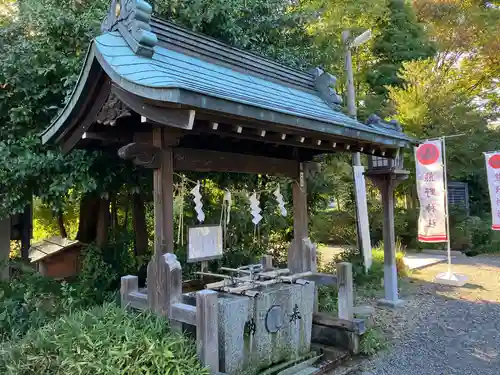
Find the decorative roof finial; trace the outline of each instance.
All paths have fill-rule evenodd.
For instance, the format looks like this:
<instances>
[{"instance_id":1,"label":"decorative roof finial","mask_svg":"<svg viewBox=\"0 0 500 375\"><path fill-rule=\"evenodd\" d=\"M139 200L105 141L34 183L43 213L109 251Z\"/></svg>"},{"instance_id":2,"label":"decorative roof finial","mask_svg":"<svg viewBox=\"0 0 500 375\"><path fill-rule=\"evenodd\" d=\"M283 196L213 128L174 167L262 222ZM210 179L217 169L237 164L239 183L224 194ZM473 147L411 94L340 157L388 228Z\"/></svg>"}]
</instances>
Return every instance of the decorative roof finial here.
<instances>
[{"instance_id":1,"label":"decorative roof finial","mask_svg":"<svg viewBox=\"0 0 500 375\"><path fill-rule=\"evenodd\" d=\"M139 55L147 57L152 57L154 53L154 48L158 41L156 35L151 30L150 23L152 12L152 6L144 0L112 0L110 8L101 26L101 31L104 32L118 30L134 52Z\"/></svg>"},{"instance_id":2,"label":"decorative roof finial","mask_svg":"<svg viewBox=\"0 0 500 375\"><path fill-rule=\"evenodd\" d=\"M377 115L372 113L366 121L366 125L385 129L396 132L402 132L402 128L398 121L394 119L389 121L384 121Z\"/></svg>"},{"instance_id":3,"label":"decorative roof finial","mask_svg":"<svg viewBox=\"0 0 500 375\"><path fill-rule=\"evenodd\" d=\"M309 72L314 76L315 80L315 86L323 100L334 109L339 109L339 106L342 102L342 98L338 95L333 87L336 85L336 77L326 72L320 67L316 67Z\"/></svg>"}]
</instances>

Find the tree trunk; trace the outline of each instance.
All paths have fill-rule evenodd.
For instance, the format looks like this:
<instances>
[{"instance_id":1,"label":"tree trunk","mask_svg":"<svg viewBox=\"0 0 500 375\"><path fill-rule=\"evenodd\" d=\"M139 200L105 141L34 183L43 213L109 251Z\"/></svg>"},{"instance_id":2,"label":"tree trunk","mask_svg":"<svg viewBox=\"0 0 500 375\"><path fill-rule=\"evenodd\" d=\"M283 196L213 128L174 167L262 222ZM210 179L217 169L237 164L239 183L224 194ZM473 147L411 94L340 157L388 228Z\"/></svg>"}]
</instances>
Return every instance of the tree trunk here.
<instances>
[{"instance_id":1,"label":"tree trunk","mask_svg":"<svg viewBox=\"0 0 500 375\"><path fill-rule=\"evenodd\" d=\"M99 206L100 200L94 195L89 194L82 197L80 204L79 223L78 231L76 239L84 243L88 244L93 242L96 238L97 229L96 222L96 218L99 210Z\"/></svg>"},{"instance_id":2,"label":"tree trunk","mask_svg":"<svg viewBox=\"0 0 500 375\"><path fill-rule=\"evenodd\" d=\"M119 227L118 218L117 195L113 195L113 197L111 201L111 226L113 233L114 238L116 238Z\"/></svg>"},{"instance_id":3,"label":"tree trunk","mask_svg":"<svg viewBox=\"0 0 500 375\"><path fill-rule=\"evenodd\" d=\"M96 241L97 246L101 248L105 247L108 243L108 236L110 220L110 200L108 199L101 198L99 204L99 208L97 220Z\"/></svg>"},{"instance_id":4,"label":"tree trunk","mask_svg":"<svg viewBox=\"0 0 500 375\"><path fill-rule=\"evenodd\" d=\"M146 225L144 201L143 197L139 194L133 194L132 197L132 215L133 227L135 235L135 249L136 255L143 255L146 253L148 246L148 235Z\"/></svg>"},{"instance_id":5,"label":"tree trunk","mask_svg":"<svg viewBox=\"0 0 500 375\"><path fill-rule=\"evenodd\" d=\"M30 263L29 254L29 250L31 245L32 229L32 209L31 205L27 205L22 216L21 244L21 257L23 262Z\"/></svg>"},{"instance_id":6,"label":"tree trunk","mask_svg":"<svg viewBox=\"0 0 500 375\"><path fill-rule=\"evenodd\" d=\"M64 225L64 219L63 214L60 210L57 214L57 221L59 228L60 234L62 238L67 238L67 232Z\"/></svg>"},{"instance_id":7,"label":"tree trunk","mask_svg":"<svg viewBox=\"0 0 500 375\"><path fill-rule=\"evenodd\" d=\"M128 221L130 205L130 194L127 194L127 198L126 200L124 217L123 226L122 226L125 231L127 230L128 226Z\"/></svg>"}]
</instances>

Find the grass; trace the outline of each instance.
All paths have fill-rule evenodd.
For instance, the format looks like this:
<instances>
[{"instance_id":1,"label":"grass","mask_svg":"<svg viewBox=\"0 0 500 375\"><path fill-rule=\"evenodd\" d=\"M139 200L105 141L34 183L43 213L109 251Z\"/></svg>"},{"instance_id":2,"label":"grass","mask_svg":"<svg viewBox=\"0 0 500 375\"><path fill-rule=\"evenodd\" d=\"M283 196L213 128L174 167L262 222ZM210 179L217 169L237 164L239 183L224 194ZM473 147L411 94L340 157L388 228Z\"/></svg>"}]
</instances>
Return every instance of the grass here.
<instances>
[{"instance_id":1,"label":"grass","mask_svg":"<svg viewBox=\"0 0 500 375\"><path fill-rule=\"evenodd\" d=\"M202 368L198 361L193 343L184 336L170 332L167 321L162 317L158 317L145 313L134 313L125 311L114 304L105 304L104 306L78 311L60 318L42 327L31 331L22 339L4 344L0 350L0 373L4 375L26 375L31 374L44 375L67 374L96 375L140 375L167 374L208 375L208 371Z\"/></svg>"},{"instance_id":2,"label":"grass","mask_svg":"<svg viewBox=\"0 0 500 375\"><path fill-rule=\"evenodd\" d=\"M360 345L360 353L366 356L371 356L382 350L386 349L388 346L388 342L383 332L380 328L375 327L367 330L361 338Z\"/></svg>"}]
</instances>

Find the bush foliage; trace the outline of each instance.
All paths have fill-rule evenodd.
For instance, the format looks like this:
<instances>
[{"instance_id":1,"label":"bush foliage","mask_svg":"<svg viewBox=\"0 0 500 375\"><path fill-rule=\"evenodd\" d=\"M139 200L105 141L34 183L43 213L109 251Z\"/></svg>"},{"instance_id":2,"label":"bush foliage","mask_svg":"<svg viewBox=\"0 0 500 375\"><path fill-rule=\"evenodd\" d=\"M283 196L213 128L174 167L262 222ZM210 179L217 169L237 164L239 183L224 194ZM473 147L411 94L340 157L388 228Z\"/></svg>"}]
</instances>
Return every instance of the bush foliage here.
<instances>
[{"instance_id":1,"label":"bush foliage","mask_svg":"<svg viewBox=\"0 0 500 375\"><path fill-rule=\"evenodd\" d=\"M106 304L86 310L80 310L60 318L36 330L31 331L21 340L5 345L0 352L0 373L7 375L45 375L68 374L97 375L118 375L125 374L136 375L149 374L208 375L207 371L201 367L196 357L196 353L193 343L183 336L171 333L165 319L146 314L129 313L113 304Z\"/></svg>"}]
</instances>

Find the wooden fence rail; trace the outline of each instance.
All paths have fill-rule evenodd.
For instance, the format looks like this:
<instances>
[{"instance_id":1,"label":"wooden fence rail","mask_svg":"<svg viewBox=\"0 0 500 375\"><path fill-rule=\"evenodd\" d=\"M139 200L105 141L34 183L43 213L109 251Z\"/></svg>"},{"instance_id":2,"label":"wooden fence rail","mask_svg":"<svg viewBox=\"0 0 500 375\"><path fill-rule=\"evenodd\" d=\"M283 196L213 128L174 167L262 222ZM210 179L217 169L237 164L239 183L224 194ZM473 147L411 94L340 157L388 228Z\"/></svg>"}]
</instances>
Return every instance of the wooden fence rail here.
<instances>
[{"instance_id":1,"label":"wooden fence rail","mask_svg":"<svg viewBox=\"0 0 500 375\"><path fill-rule=\"evenodd\" d=\"M148 285L147 292L140 291L138 285L138 277L129 275L121 278L121 305L125 308L132 308L140 310L150 310L169 319L171 328L180 332L184 323L196 327L196 336L197 352L201 362L214 374L219 372L218 315L218 301L217 292L207 289L196 292L196 305L185 304L182 295L182 269L175 255L168 253L163 255L155 255L148 266ZM352 263L338 263L337 268L337 276L310 272L303 275L305 279L320 285L338 285L338 300L339 320L353 321L353 294ZM263 263L265 269L272 269L272 259L268 256ZM320 314L314 314L319 320Z\"/></svg>"},{"instance_id":2,"label":"wooden fence rail","mask_svg":"<svg viewBox=\"0 0 500 375\"><path fill-rule=\"evenodd\" d=\"M196 293L196 306L182 303L181 289L176 286L182 287L182 271L175 255L171 254L166 254L158 257L154 257L148 266L148 287L147 294L138 290L138 277L129 275L121 278L121 305L125 308L132 308L140 310L151 310L169 319L172 329L180 331L183 323L196 326L196 336L197 352L201 362L214 374L219 371L218 319L218 309L217 292L209 290L203 290Z\"/></svg>"}]
</instances>

